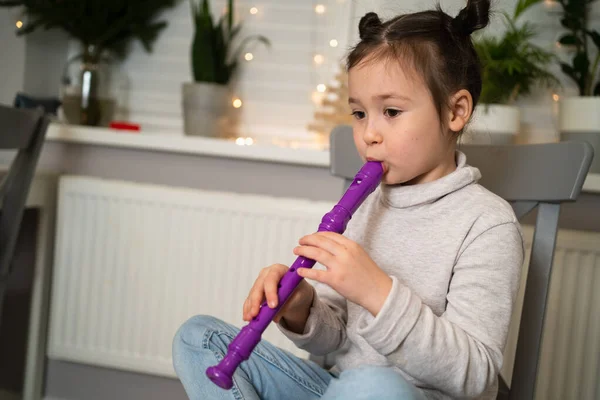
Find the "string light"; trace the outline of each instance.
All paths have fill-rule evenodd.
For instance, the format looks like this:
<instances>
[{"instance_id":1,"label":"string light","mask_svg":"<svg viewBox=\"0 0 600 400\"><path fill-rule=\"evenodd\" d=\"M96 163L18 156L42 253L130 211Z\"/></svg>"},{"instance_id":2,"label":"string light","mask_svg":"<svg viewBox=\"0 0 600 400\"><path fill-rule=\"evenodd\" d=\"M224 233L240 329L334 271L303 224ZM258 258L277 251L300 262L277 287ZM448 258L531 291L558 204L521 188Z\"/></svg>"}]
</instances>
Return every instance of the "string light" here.
<instances>
[{"instance_id":1,"label":"string light","mask_svg":"<svg viewBox=\"0 0 600 400\"><path fill-rule=\"evenodd\" d=\"M254 140L252 138L248 137L244 138L245 137L238 137L235 142L237 145L244 146L244 145L249 146L254 144Z\"/></svg>"},{"instance_id":2,"label":"string light","mask_svg":"<svg viewBox=\"0 0 600 400\"><path fill-rule=\"evenodd\" d=\"M255 15L258 13L258 9L257 7L253 7L251 8L250 9L250 14Z\"/></svg>"},{"instance_id":3,"label":"string light","mask_svg":"<svg viewBox=\"0 0 600 400\"><path fill-rule=\"evenodd\" d=\"M553 100L557 102L558 101L560 100L560 96L557 94L553 94L552 99L553 97Z\"/></svg>"},{"instance_id":4,"label":"string light","mask_svg":"<svg viewBox=\"0 0 600 400\"><path fill-rule=\"evenodd\" d=\"M242 103L241 99L237 98L233 100L232 104L234 108L241 108L243 103Z\"/></svg>"},{"instance_id":5,"label":"string light","mask_svg":"<svg viewBox=\"0 0 600 400\"><path fill-rule=\"evenodd\" d=\"M16 26L19 30L20 29L23 27L23 22L21 20L17 20L19 21L16 21Z\"/></svg>"},{"instance_id":6,"label":"string light","mask_svg":"<svg viewBox=\"0 0 600 400\"><path fill-rule=\"evenodd\" d=\"M323 101L324 95L325 97L324 93L319 93L318 91L314 91L312 94L311 98L314 104L319 105L321 105Z\"/></svg>"},{"instance_id":7,"label":"string light","mask_svg":"<svg viewBox=\"0 0 600 400\"><path fill-rule=\"evenodd\" d=\"M315 63L319 65L323 63L324 61L324 56L320 54L316 54L313 59Z\"/></svg>"},{"instance_id":8,"label":"string light","mask_svg":"<svg viewBox=\"0 0 600 400\"><path fill-rule=\"evenodd\" d=\"M246 61L250 61L253 60L254 57L252 53L246 53L245 55L245 59Z\"/></svg>"},{"instance_id":9,"label":"string light","mask_svg":"<svg viewBox=\"0 0 600 400\"><path fill-rule=\"evenodd\" d=\"M324 93L326 90L327 89L325 84L319 84L317 87L317 91L321 93Z\"/></svg>"},{"instance_id":10,"label":"string light","mask_svg":"<svg viewBox=\"0 0 600 400\"><path fill-rule=\"evenodd\" d=\"M338 41L336 39L332 39L332 41L331 39L329 43L330 45L330 46L334 48L338 46Z\"/></svg>"},{"instance_id":11,"label":"string light","mask_svg":"<svg viewBox=\"0 0 600 400\"><path fill-rule=\"evenodd\" d=\"M325 6L322 4L317 4L315 8L315 12L318 14L322 14L325 13Z\"/></svg>"}]
</instances>

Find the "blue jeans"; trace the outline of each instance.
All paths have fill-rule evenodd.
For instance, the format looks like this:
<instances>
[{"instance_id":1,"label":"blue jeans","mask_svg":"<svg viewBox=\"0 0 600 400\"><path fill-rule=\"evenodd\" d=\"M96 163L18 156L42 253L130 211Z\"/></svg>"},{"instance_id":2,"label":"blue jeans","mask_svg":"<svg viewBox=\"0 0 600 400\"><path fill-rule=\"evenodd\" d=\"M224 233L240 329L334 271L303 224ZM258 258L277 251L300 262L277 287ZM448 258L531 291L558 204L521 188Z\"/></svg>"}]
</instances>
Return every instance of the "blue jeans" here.
<instances>
[{"instance_id":1,"label":"blue jeans","mask_svg":"<svg viewBox=\"0 0 600 400\"><path fill-rule=\"evenodd\" d=\"M282 400L342 399L349 400L374 399L383 400L425 400L425 396L415 387L390 368L380 367L365 367L344 371L337 377L311 361L302 359L263 340L255 348L250 358L239 366L233 378L235 384L231 390L225 390L218 387L207 378L205 372L208 367L217 364L226 354L228 345L240 330L218 319L208 316L194 316L182 325L174 338L173 347L174 368L188 395L191 400L225 399L234 400Z\"/></svg>"}]
</instances>

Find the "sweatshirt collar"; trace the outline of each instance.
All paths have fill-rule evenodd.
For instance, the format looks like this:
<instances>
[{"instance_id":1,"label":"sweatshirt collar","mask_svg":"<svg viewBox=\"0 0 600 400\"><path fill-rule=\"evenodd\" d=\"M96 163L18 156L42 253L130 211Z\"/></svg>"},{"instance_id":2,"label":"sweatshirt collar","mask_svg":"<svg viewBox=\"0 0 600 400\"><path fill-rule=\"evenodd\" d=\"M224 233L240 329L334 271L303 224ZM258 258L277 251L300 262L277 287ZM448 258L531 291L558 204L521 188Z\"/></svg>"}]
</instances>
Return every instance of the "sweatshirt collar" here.
<instances>
[{"instance_id":1,"label":"sweatshirt collar","mask_svg":"<svg viewBox=\"0 0 600 400\"><path fill-rule=\"evenodd\" d=\"M380 194L382 201L389 206L396 208L405 208L432 203L447 195L479 180L481 176L479 169L466 164L466 156L463 152L456 150L456 160L457 166L456 170L434 181L421 184L411 185L388 185L382 184Z\"/></svg>"}]
</instances>

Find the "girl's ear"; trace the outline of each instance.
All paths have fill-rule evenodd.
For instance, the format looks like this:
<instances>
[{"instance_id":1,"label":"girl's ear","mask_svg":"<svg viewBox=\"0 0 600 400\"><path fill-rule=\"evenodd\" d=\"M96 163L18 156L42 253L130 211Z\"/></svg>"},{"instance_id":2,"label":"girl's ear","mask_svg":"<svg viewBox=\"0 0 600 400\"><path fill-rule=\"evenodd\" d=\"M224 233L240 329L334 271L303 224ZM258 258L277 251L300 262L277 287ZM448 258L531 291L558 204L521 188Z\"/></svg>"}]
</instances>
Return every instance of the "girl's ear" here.
<instances>
[{"instance_id":1,"label":"girl's ear","mask_svg":"<svg viewBox=\"0 0 600 400\"><path fill-rule=\"evenodd\" d=\"M460 132L465 127L471 116L473 109L473 100L469 91L465 89L461 89L452 96L448 115L447 125L450 130L454 132Z\"/></svg>"}]
</instances>

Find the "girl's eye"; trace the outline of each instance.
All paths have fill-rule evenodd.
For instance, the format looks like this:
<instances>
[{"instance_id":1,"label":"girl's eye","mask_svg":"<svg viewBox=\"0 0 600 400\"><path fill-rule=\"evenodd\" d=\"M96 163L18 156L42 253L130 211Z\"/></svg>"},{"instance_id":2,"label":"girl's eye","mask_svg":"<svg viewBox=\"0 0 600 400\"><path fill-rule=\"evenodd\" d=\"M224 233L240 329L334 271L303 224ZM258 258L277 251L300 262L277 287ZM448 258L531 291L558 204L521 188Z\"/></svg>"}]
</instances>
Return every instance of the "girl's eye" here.
<instances>
[{"instance_id":1,"label":"girl's eye","mask_svg":"<svg viewBox=\"0 0 600 400\"><path fill-rule=\"evenodd\" d=\"M396 117L401 114L401 110L393 109L389 109L389 108L384 111L384 115L385 115L388 117L392 118Z\"/></svg>"},{"instance_id":2,"label":"girl's eye","mask_svg":"<svg viewBox=\"0 0 600 400\"><path fill-rule=\"evenodd\" d=\"M351 114L358 120L360 120L364 118L365 117L365 113L361 111L355 111Z\"/></svg>"}]
</instances>

